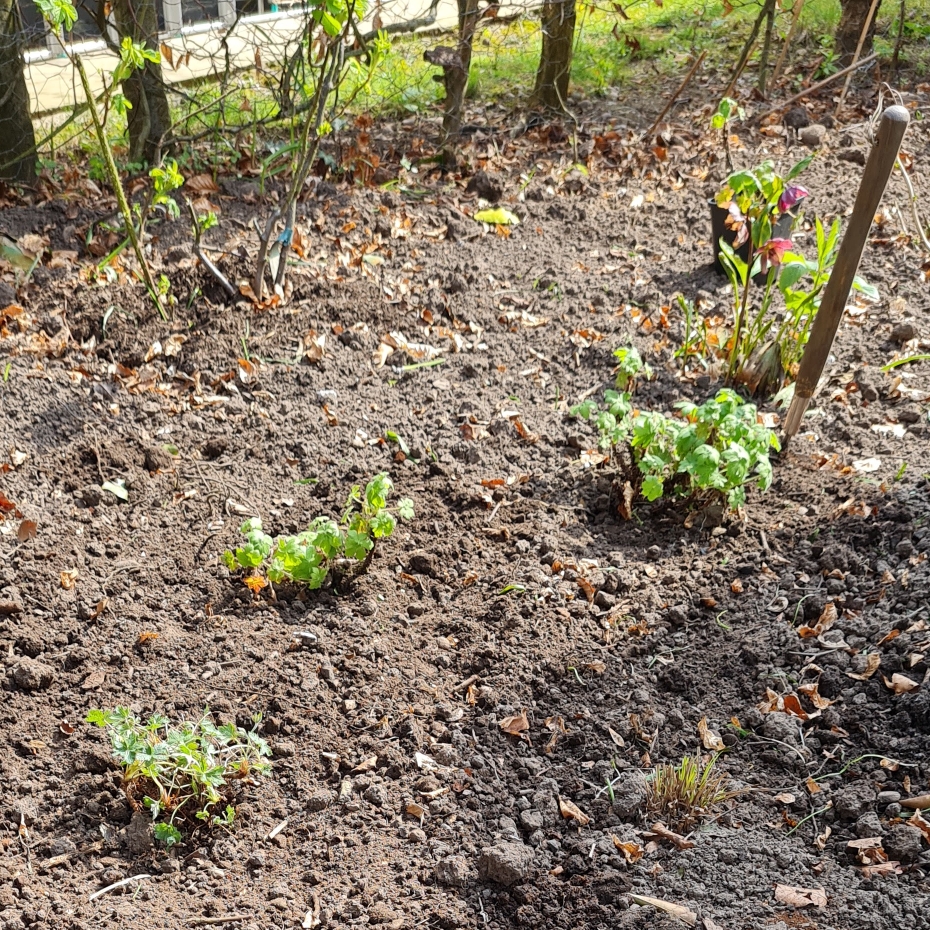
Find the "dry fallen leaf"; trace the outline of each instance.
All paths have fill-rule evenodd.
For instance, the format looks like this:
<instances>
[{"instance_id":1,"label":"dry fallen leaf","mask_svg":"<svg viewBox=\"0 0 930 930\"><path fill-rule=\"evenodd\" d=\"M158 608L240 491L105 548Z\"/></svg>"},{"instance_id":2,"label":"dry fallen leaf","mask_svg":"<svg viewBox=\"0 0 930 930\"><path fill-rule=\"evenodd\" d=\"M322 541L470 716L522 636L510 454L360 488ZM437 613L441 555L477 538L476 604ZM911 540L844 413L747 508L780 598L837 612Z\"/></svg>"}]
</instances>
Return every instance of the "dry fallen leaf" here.
<instances>
[{"instance_id":1,"label":"dry fallen leaf","mask_svg":"<svg viewBox=\"0 0 930 930\"><path fill-rule=\"evenodd\" d=\"M518 714L506 717L500 722L500 728L507 733L518 737L525 733L529 728L529 724L525 708Z\"/></svg>"},{"instance_id":2,"label":"dry fallen leaf","mask_svg":"<svg viewBox=\"0 0 930 930\"><path fill-rule=\"evenodd\" d=\"M785 804L793 804L796 800L795 795L789 792L783 792L774 796L774 800L778 801Z\"/></svg>"},{"instance_id":3,"label":"dry fallen leaf","mask_svg":"<svg viewBox=\"0 0 930 930\"><path fill-rule=\"evenodd\" d=\"M421 805L414 801L411 800L406 803L405 812L409 815L418 818L424 817L425 809Z\"/></svg>"},{"instance_id":4,"label":"dry fallen leaf","mask_svg":"<svg viewBox=\"0 0 930 930\"><path fill-rule=\"evenodd\" d=\"M594 586L589 582L583 578L577 578L577 584L581 589L589 603L593 602L594 597L596 592Z\"/></svg>"},{"instance_id":5,"label":"dry fallen leaf","mask_svg":"<svg viewBox=\"0 0 930 930\"><path fill-rule=\"evenodd\" d=\"M838 618L837 608L833 602L828 602L825 606L816 624L812 627L805 625L800 627L798 630L799 635L803 638L815 637L819 636L827 630L831 628Z\"/></svg>"},{"instance_id":6,"label":"dry fallen leaf","mask_svg":"<svg viewBox=\"0 0 930 930\"><path fill-rule=\"evenodd\" d=\"M559 797L559 808L563 818L576 820L582 827L590 823L591 818L583 812L571 801Z\"/></svg>"},{"instance_id":7,"label":"dry fallen leaf","mask_svg":"<svg viewBox=\"0 0 930 930\"><path fill-rule=\"evenodd\" d=\"M719 734L709 728L706 716L699 721L697 726L699 735L702 743L705 749L717 751L723 751L725 746Z\"/></svg>"},{"instance_id":8,"label":"dry fallen leaf","mask_svg":"<svg viewBox=\"0 0 930 930\"><path fill-rule=\"evenodd\" d=\"M689 908L659 899L639 895L631 893L629 896L633 902L641 906L652 906L670 915L690 927L695 927L697 920L697 915L692 911Z\"/></svg>"},{"instance_id":9,"label":"dry fallen leaf","mask_svg":"<svg viewBox=\"0 0 930 930\"><path fill-rule=\"evenodd\" d=\"M36 537L37 533L37 525L35 521L29 520L23 520L20 524L17 533L17 538L19 542L23 543Z\"/></svg>"},{"instance_id":10,"label":"dry fallen leaf","mask_svg":"<svg viewBox=\"0 0 930 930\"><path fill-rule=\"evenodd\" d=\"M820 695L817 682L811 682L799 686L798 691L810 700L814 707L822 710L834 703L834 702Z\"/></svg>"},{"instance_id":11,"label":"dry fallen leaf","mask_svg":"<svg viewBox=\"0 0 930 930\"><path fill-rule=\"evenodd\" d=\"M154 641L158 639L159 635L157 632L149 631L143 631L138 635L136 645L141 646Z\"/></svg>"},{"instance_id":12,"label":"dry fallen leaf","mask_svg":"<svg viewBox=\"0 0 930 930\"><path fill-rule=\"evenodd\" d=\"M930 844L930 823L922 817L920 812L918 811L906 822L917 829L922 833L926 841Z\"/></svg>"},{"instance_id":13,"label":"dry fallen leaf","mask_svg":"<svg viewBox=\"0 0 930 930\"><path fill-rule=\"evenodd\" d=\"M889 681L888 677L882 676L886 686L896 694L908 693L917 689L920 687L919 683L899 673L894 673Z\"/></svg>"},{"instance_id":14,"label":"dry fallen leaf","mask_svg":"<svg viewBox=\"0 0 930 930\"><path fill-rule=\"evenodd\" d=\"M847 677L857 680L866 680L870 678L880 666L882 656L878 653L870 653L866 658L866 665L863 673L855 673L847 672Z\"/></svg>"},{"instance_id":15,"label":"dry fallen leaf","mask_svg":"<svg viewBox=\"0 0 930 930\"><path fill-rule=\"evenodd\" d=\"M78 569L71 569L60 572L60 579L61 587L66 590L70 590L74 588L76 580L78 579L79 575Z\"/></svg>"},{"instance_id":16,"label":"dry fallen leaf","mask_svg":"<svg viewBox=\"0 0 930 930\"><path fill-rule=\"evenodd\" d=\"M267 579L260 575L250 575L243 580L243 582L256 596L268 583Z\"/></svg>"},{"instance_id":17,"label":"dry fallen leaf","mask_svg":"<svg viewBox=\"0 0 930 930\"><path fill-rule=\"evenodd\" d=\"M617 836L612 835L612 841L614 845L621 853L627 864L633 864L643 857L644 852L643 847L634 842L627 842L621 841Z\"/></svg>"},{"instance_id":18,"label":"dry fallen leaf","mask_svg":"<svg viewBox=\"0 0 930 930\"><path fill-rule=\"evenodd\" d=\"M776 885L774 894L776 901L799 908L813 906L820 908L827 906L827 894L822 888L814 889L807 889L795 886L784 885L780 883Z\"/></svg>"}]
</instances>

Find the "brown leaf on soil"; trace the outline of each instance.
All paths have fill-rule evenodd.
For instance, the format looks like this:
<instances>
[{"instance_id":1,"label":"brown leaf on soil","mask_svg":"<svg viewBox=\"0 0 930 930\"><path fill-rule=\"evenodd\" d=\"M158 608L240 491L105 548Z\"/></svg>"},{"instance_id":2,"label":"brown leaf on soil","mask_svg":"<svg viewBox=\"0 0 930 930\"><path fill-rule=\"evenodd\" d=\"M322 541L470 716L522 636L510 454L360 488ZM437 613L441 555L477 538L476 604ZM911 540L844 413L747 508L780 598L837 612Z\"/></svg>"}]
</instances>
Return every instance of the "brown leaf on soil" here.
<instances>
[{"instance_id":1,"label":"brown leaf on soil","mask_svg":"<svg viewBox=\"0 0 930 930\"><path fill-rule=\"evenodd\" d=\"M866 878L872 878L895 874L900 874L903 870L899 861L889 861L874 865L869 865L859 868L859 872Z\"/></svg>"},{"instance_id":2,"label":"brown leaf on soil","mask_svg":"<svg viewBox=\"0 0 930 930\"><path fill-rule=\"evenodd\" d=\"M521 440L531 444L538 442L540 435L530 432L518 417L512 417L511 420Z\"/></svg>"},{"instance_id":3,"label":"brown leaf on soil","mask_svg":"<svg viewBox=\"0 0 930 930\"><path fill-rule=\"evenodd\" d=\"M587 825L592 819L583 812L572 802L559 796L558 806L563 818L576 820L582 826Z\"/></svg>"},{"instance_id":4,"label":"brown leaf on soil","mask_svg":"<svg viewBox=\"0 0 930 930\"><path fill-rule=\"evenodd\" d=\"M924 819L919 811L918 811L906 822L920 831L923 835L926 841L930 844L930 822Z\"/></svg>"},{"instance_id":5,"label":"brown leaf on soil","mask_svg":"<svg viewBox=\"0 0 930 930\"><path fill-rule=\"evenodd\" d=\"M838 613L834 602L828 602L824 608L816 624L812 627L806 625L802 626L798 629L798 634L803 638L817 637L832 627L838 617Z\"/></svg>"},{"instance_id":6,"label":"brown leaf on soil","mask_svg":"<svg viewBox=\"0 0 930 930\"><path fill-rule=\"evenodd\" d=\"M899 673L894 673L889 681L888 677L882 676L885 685L897 695L910 692L919 688L920 684L905 676Z\"/></svg>"},{"instance_id":7,"label":"brown leaf on soil","mask_svg":"<svg viewBox=\"0 0 930 930\"><path fill-rule=\"evenodd\" d=\"M206 173L202 173L190 177L186 180L185 187L198 194L203 195L219 192L219 188L211 175Z\"/></svg>"},{"instance_id":8,"label":"brown leaf on soil","mask_svg":"<svg viewBox=\"0 0 930 930\"><path fill-rule=\"evenodd\" d=\"M803 720L811 719L819 715L819 710L809 714L803 709L797 696L792 693L780 695L770 689L766 689L766 699L756 705L758 710L762 713L782 712L795 716Z\"/></svg>"},{"instance_id":9,"label":"brown leaf on soil","mask_svg":"<svg viewBox=\"0 0 930 930\"><path fill-rule=\"evenodd\" d=\"M867 680L876 672L880 665L882 656L878 653L872 653L867 656L865 670L861 673L853 673L847 672L847 677L857 680Z\"/></svg>"},{"instance_id":10,"label":"brown leaf on soil","mask_svg":"<svg viewBox=\"0 0 930 930\"><path fill-rule=\"evenodd\" d=\"M205 214L212 213L219 215L222 213L221 207L209 201L206 196L202 196L193 202L193 206L197 212Z\"/></svg>"},{"instance_id":11,"label":"brown leaf on soil","mask_svg":"<svg viewBox=\"0 0 930 930\"><path fill-rule=\"evenodd\" d=\"M817 682L811 682L799 686L798 691L806 697L818 709L824 709L834 703L834 702L820 695Z\"/></svg>"},{"instance_id":12,"label":"brown leaf on soil","mask_svg":"<svg viewBox=\"0 0 930 930\"><path fill-rule=\"evenodd\" d=\"M742 581L738 578L732 581L730 585L731 591L734 593L739 594L744 592L744 587Z\"/></svg>"},{"instance_id":13,"label":"brown leaf on soil","mask_svg":"<svg viewBox=\"0 0 930 930\"><path fill-rule=\"evenodd\" d=\"M17 532L17 538L19 542L23 543L36 537L37 533L37 525L35 521L29 520L23 520L20 525Z\"/></svg>"},{"instance_id":14,"label":"brown leaf on soil","mask_svg":"<svg viewBox=\"0 0 930 930\"><path fill-rule=\"evenodd\" d=\"M774 896L776 901L799 908L813 906L820 908L827 906L827 894L822 888L814 889L807 889L795 886L784 885L779 883L775 888Z\"/></svg>"},{"instance_id":15,"label":"brown leaf on soil","mask_svg":"<svg viewBox=\"0 0 930 930\"><path fill-rule=\"evenodd\" d=\"M584 668L599 676L605 674L606 670L606 665L603 661L595 660L584 664Z\"/></svg>"},{"instance_id":16,"label":"brown leaf on soil","mask_svg":"<svg viewBox=\"0 0 930 930\"><path fill-rule=\"evenodd\" d=\"M581 589L589 603L593 602L594 597L596 592L594 586L584 578L577 578L577 584Z\"/></svg>"},{"instance_id":17,"label":"brown leaf on soil","mask_svg":"<svg viewBox=\"0 0 930 930\"><path fill-rule=\"evenodd\" d=\"M640 845L634 842L627 842L621 841L617 836L612 835L611 839L615 847L619 850L627 864L633 864L643 857L644 851Z\"/></svg>"},{"instance_id":18,"label":"brown leaf on soil","mask_svg":"<svg viewBox=\"0 0 930 930\"><path fill-rule=\"evenodd\" d=\"M268 584L267 580L261 575L250 575L244 579L244 584L256 595Z\"/></svg>"},{"instance_id":19,"label":"brown leaf on soil","mask_svg":"<svg viewBox=\"0 0 930 930\"><path fill-rule=\"evenodd\" d=\"M723 751L725 747L722 739L719 734L709 728L706 716L699 721L697 727L699 736L705 749L717 751Z\"/></svg>"},{"instance_id":20,"label":"brown leaf on soil","mask_svg":"<svg viewBox=\"0 0 930 930\"><path fill-rule=\"evenodd\" d=\"M506 733L519 737L529 729L529 723L525 709L522 709L519 714L506 717L500 722L500 728Z\"/></svg>"},{"instance_id":21,"label":"brown leaf on soil","mask_svg":"<svg viewBox=\"0 0 930 930\"><path fill-rule=\"evenodd\" d=\"M338 426L339 422L338 418L335 414L331 412L327 404L323 404L321 408L327 421L330 426Z\"/></svg>"},{"instance_id":22,"label":"brown leaf on soil","mask_svg":"<svg viewBox=\"0 0 930 930\"><path fill-rule=\"evenodd\" d=\"M141 646L154 641L158 639L159 635L157 632L149 631L142 631L137 638L136 645Z\"/></svg>"},{"instance_id":23,"label":"brown leaf on soil","mask_svg":"<svg viewBox=\"0 0 930 930\"><path fill-rule=\"evenodd\" d=\"M897 629L892 629L880 640L878 641L877 646L880 646L896 638L900 635L901 631Z\"/></svg>"},{"instance_id":24,"label":"brown leaf on soil","mask_svg":"<svg viewBox=\"0 0 930 930\"><path fill-rule=\"evenodd\" d=\"M316 330L312 329L305 334L300 343L300 357L306 359L311 362L317 363L321 361L324 355L326 338L325 334L319 334Z\"/></svg>"},{"instance_id":25,"label":"brown leaf on soil","mask_svg":"<svg viewBox=\"0 0 930 930\"><path fill-rule=\"evenodd\" d=\"M70 590L74 588L76 581L79 576L79 572L77 568L60 572L60 583L62 588L66 590Z\"/></svg>"},{"instance_id":26,"label":"brown leaf on soil","mask_svg":"<svg viewBox=\"0 0 930 930\"><path fill-rule=\"evenodd\" d=\"M819 794L822 790L821 786L811 777L809 775L806 780L806 785L807 789L811 795Z\"/></svg>"},{"instance_id":27,"label":"brown leaf on soil","mask_svg":"<svg viewBox=\"0 0 930 930\"><path fill-rule=\"evenodd\" d=\"M795 795L789 792L784 792L774 796L774 800L778 801L785 804L793 804L796 800Z\"/></svg>"},{"instance_id":28,"label":"brown leaf on soil","mask_svg":"<svg viewBox=\"0 0 930 930\"><path fill-rule=\"evenodd\" d=\"M824 851L827 842L832 833L832 827L827 826L821 834L816 837L814 844L819 850Z\"/></svg>"},{"instance_id":29,"label":"brown leaf on soil","mask_svg":"<svg viewBox=\"0 0 930 930\"><path fill-rule=\"evenodd\" d=\"M686 907L663 900L631 893L628 895L633 902L641 906L651 906L668 914L690 927L694 927L697 922L697 914Z\"/></svg>"},{"instance_id":30,"label":"brown leaf on soil","mask_svg":"<svg viewBox=\"0 0 930 930\"><path fill-rule=\"evenodd\" d=\"M627 480L623 485L618 494L617 511L623 520L632 520L632 505L634 493L631 483Z\"/></svg>"}]
</instances>

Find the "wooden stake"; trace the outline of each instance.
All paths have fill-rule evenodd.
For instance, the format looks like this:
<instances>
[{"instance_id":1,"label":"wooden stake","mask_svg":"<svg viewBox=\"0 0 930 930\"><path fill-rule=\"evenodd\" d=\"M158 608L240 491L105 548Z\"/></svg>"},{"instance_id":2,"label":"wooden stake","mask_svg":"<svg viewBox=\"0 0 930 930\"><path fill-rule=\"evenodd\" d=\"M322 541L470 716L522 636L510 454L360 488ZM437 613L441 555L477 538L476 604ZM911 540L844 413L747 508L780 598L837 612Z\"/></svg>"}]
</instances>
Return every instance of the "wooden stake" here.
<instances>
[{"instance_id":1,"label":"wooden stake","mask_svg":"<svg viewBox=\"0 0 930 930\"><path fill-rule=\"evenodd\" d=\"M845 310L846 302L863 253L869 231L897 157L910 117L906 108L896 105L886 109L882 115L876 141L872 148L863 173L849 225L843 239L805 350L801 361L793 398L785 423L785 446L798 431L801 421L818 384Z\"/></svg>"},{"instance_id":2,"label":"wooden stake","mask_svg":"<svg viewBox=\"0 0 930 930\"><path fill-rule=\"evenodd\" d=\"M663 109L646 132L643 134L644 138L649 136L658 126L688 85L704 60L707 53L705 49L696 60L679 86L670 98Z\"/></svg>"},{"instance_id":3,"label":"wooden stake","mask_svg":"<svg viewBox=\"0 0 930 930\"><path fill-rule=\"evenodd\" d=\"M863 26L851 64L854 65L858 62L866 37L870 28L880 0L872 0L871 6ZM850 72L847 76L834 113L834 118L838 118L853 76L853 72Z\"/></svg>"}]
</instances>

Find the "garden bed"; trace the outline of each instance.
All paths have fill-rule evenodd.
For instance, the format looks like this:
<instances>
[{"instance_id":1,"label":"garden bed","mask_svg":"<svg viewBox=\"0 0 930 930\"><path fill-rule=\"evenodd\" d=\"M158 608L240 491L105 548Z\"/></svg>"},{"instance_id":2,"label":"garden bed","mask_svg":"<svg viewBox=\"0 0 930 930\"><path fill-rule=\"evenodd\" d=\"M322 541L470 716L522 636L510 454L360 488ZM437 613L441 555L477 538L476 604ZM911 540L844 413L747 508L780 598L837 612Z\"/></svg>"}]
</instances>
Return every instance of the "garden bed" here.
<instances>
[{"instance_id":1,"label":"garden bed","mask_svg":"<svg viewBox=\"0 0 930 930\"><path fill-rule=\"evenodd\" d=\"M625 158L620 139L590 113L591 174L577 172L567 135L545 127L514 143L480 129L467 154L498 182L523 223L503 234L472 221L464 183L406 173L398 190L345 189L323 183L305 205L304 261L287 304L256 312L245 299L231 307L191 256L183 223L161 228L154 250L178 300L175 324L159 320L137 286L87 284L87 254L43 266L5 324L1 492L14 506L0 524L0 631L6 667L0 725L3 833L0 863L0 927L123 928L145 923L171 930L227 916L239 927L674 927L675 918L633 903L630 891L690 908L702 928L916 928L926 910L930 843L905 824L908 799L930 793L930 566L929 362L880 367L927 344L898 344L905 322L930 339L930 298L919 254L901 240L893 218L875 228L861 271L882 293L878 304L854 304L841 327L825 384L799 437L777 458L771 491L750 493L743 520L638 502L632 521L617 516L610 471L584 462L597 437L568 407L611 383L612 349L633 342L657 375L639 386L636 403L658 410L715 393L710 376L680 377L675 292L726 309L725 280L713 273L707 200L723 177L697 132L671 138L667 159L622 178L607 163ZM156 846L130 808L104 734L83 722L88 710L120 705L181 720L204 710L248 728L256 712L273 753L271 774L243 787L233 829L204 830L169 850ZM349 488L385 470L415 507L348 594L247 588L221 562L245 517L260 516L269 533L297 533L316 515L338 516ZM653 834L641 775L711 745L718 736L731 795L683 845ZM808 214L830 219L851 209L860 172L838 127L806 176ZM220 180L222 267L235 281L247 277L248 220L263 209L254 179ZM7 233L48 235L52 250L73 250L91 208L59 200L4 209ZM869 875L847 842L877 836L894 865ZM739 160L795 160L777 136L760 136ZM905 146L920 165L930 152L923 122L912 124ZM813 627L832 601L839 619L818 638L798 635L802 621ZM767 693L801 695L798 714L766 710ZM906 694L884 683L898 673L920 685ZM818 891L809 906L777 885ZM136 880L90 902L92 892L134 875Z\"/></svg>"}]
</instances>

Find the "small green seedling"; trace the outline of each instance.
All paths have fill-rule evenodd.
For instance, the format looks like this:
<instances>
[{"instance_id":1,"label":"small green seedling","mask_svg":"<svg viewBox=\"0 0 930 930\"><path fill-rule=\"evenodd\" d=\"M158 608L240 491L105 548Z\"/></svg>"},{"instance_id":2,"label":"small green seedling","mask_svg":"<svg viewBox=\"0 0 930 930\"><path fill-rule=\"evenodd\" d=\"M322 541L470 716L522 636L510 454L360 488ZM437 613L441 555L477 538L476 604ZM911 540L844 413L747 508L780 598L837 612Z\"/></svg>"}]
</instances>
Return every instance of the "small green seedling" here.
<instances>
[{"instance_id":1,"label":"small green seedling","mask_svg":"<svg viewBox=\"0 0 930 930\"><path fill-rule=\"evenodd\" d=\"M238 787L254 775L269 772L271 752L266 742L254 730L246 731L231 723L215 726L207 709L199 720L172 725L163 715L153 714L144 724L125 706L111 710L91 710L86 720L106 729L110 739L113 756L123 769L122 786L131 807L136 811L147 810L152 817L156 839L170 846L181 841L184 832L203 826L231 826L235 817L234 802ZM262 716L257 715L252 719L257 728Z\"/></svg>"},{"instance_id":2,"label":"small green seedling","mask_svg":"<svg viewBox=\"0 0 930 930\"><path fill-rule=\"evenodd\" d=\"M728 775L715 771L716 755L707 762L702 762L700 758L684 756L678 765L660 764L647 779L647 807L650 813L675 830L686 833L699 823L713 808L727 797Z\"/></svg>"},{"instance_id":3,"label":"small green seedling","mask_svg":"<svg viewBox=\"0 0 930 930\"><path fill-rule=\"evenodd\" d=\"M394 485L388 474L382 473L373 478L362 491L359 486L352 487L340 523L324 516L314 519L306 531L296 535L273 538L264 532L260 518L251 518L243 523L241 531L245 538L244 545L223 554L223 561L231 571L248 570L247 583L254 591L264 585L259 572L264 568L270 581L277 583L288 581L304 583L311 589L319 589L329 580L338 591L368 569L378 540L390 538L396 526L396 518L388 508L388 500ZM413 519L413 503L408 499L400 499L396 506L397 516L405 520Z\"/></svg>"},{"instance_id":4,"label":"small green seedling","mask_svg":"<svg viewBox=\"0 0 930 930\"><path fill-rule=\"evenodd\" d=\"M636 348L631 346L618 348L613 354L617 361L617 365L615 373L616 385L620 391L633 393L637 381L640 376L647 380L651 379L653 375L652 369L642 361L640 354Z\"/></svg>"}]
</instances>

